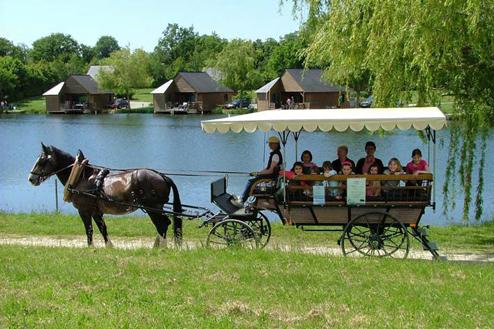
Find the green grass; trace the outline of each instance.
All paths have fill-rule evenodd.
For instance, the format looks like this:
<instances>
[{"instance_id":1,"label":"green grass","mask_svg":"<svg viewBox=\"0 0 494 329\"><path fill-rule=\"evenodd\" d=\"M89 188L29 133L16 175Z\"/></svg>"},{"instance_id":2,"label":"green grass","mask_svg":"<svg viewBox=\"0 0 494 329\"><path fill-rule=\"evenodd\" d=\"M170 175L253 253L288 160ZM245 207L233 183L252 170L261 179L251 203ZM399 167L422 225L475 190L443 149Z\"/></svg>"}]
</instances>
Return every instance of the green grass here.
<instances>
[{"instance_id":1,"label":"green grass","mask_svg":"<svg viewBox=\"0 0 494 329\"><path fill-rule=\"evenodd\" d=\"M132 100L137 101L153 103L153 98L151 94L149 93L154 89L150 88L144 88L140 89L136 89L134 95L132 96Z\"/></svg>"},{"instance_id":2,"label":"green grass","mask_svg":"<svg viewBox=\"0 0 494 329\"><path fill-rule=\"evenodd\" d=\"M25 111L27 113L34 113L38 114L42 113L46 113L46 107L45 100L43 96L37 96L39 97L35 97L29 98L14 102L15 105L17 110Z\"/></svg>"},{"instance_id":3,"label":"green grass","mask_svg":"<svg viewBox=\"0 0 494 329\"><path fill-rule=\"evenodd\" d=\"M0 234L21 235L47 235L59 237L68 236L80 236L83 240L84 230L83 225L78 215L68 215L49 213L12 214L0 212ZM482 224L466 226L454 225L444 227L436 226L429 230L431 240L438 243L439 247L444 251L475 252L494 253L494 221ZM283 245L298 246L315 246L338 247L337 242L340 232L306 232L291 226L285 226L273 222L271 246ZM106 221L110 236L117 237L148 237L151 241L155 236L156 232L149 218L145 217L108 217ZM199 241L205 241L209 228L198 229L200 220L184 220L184 240ZM420 250L421 246L417 242L411 245L414 250ZM95 238L101 238L95 227Z\"/></svg>"},{"instance_id":4,"label":"green grass","mask_svg":"<svg viewBox=\"0 0 494 329\"><path fill-rule=\"evenodd\" d=\"M492 328L494 324L492 285L494 281L494 265L443 262L359 259L310 255L275 251L229 250L218 251L205 249L183 251L167 250L130 250L42 248L3 246L0 250L0 327L21 328L366 328Z\"/></svg>"},{"instance_id":5,"label":"green grass","mask_svg":"<svg viewBox=\"0 0 494 329\"><path fill-rule=\"evenodd\" d=\"M114 111L117 113L154 113L154 108L152 107L143 107L141 108L122 109L121 109Z\"/></svg>"}]
</instances>

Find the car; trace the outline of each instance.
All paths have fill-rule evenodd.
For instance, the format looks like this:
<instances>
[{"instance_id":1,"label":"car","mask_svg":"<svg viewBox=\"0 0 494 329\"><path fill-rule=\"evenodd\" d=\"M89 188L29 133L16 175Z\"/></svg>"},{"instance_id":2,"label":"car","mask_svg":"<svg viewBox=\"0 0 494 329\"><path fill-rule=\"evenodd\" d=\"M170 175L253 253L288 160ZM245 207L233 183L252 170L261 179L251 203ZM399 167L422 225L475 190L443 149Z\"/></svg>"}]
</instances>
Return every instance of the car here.
<instances>
[{"instance_id":1,"label":"car","mask_svg":"<svg viewBox=\"0 0 494 329\"><path fill-rule=\"evenodd\" d=\"M237 99L225 105L226 110L227 109L240 108L244 108L249 107L250 103L250 100L248 99Z\"/></svg>"},{"instance_id":2,"label":"car","mask_svg":"<svg viewBox=\"0 0 494 329\"><path fill-rule=\"evenodd\" d=\"M111 106L111 108L116 109L129 109L129 103L126 99L118 98L117 98Z\"/></svg>"},{"instance_id":3,"label":"car","mask_svg":"<svg viewBox=\"0 0 494 329\"><path fill-rule=\"evenodd\" d=\"M360 107L368 108L372 106L373 98L373 96L371 95L369 96L365 99L361 101L359 105L360 105Z\"/></svg>"}]
</instances>

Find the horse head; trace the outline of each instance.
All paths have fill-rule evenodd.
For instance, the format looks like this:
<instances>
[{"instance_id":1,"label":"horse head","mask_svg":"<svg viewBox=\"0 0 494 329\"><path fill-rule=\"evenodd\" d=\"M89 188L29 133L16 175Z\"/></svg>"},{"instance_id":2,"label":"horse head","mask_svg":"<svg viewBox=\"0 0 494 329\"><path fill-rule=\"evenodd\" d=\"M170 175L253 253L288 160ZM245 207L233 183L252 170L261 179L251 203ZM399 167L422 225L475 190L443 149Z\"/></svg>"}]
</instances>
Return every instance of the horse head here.
<instances>
[{"instance_id":1,"label":"horse head","mask_svg":"<svg viewBox=\"0 0 494 329\"><path fill-rule=\"evenodd\" d=\"M72 164L74 158L52 146L47 146L42 143L41 142L42 150L30 172L29 180L34 186L38 186L44 181L51 176L55 174L62 169L68 165Z\"/></svg>"}]
</instances>

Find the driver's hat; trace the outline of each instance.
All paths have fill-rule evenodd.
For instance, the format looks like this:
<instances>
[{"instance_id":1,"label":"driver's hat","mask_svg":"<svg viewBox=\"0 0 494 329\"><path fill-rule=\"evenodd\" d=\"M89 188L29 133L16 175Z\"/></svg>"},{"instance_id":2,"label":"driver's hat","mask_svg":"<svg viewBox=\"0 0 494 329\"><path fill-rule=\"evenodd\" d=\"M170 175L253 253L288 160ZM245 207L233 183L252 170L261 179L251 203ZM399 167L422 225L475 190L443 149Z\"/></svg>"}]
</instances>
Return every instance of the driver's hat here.
<instances>
[{"instance_id":1,"label":"driver's hat","mask_svg":"<svg viewBox=\"0 0 494 329\"><path fill-rule=\"evenodd\" d=\"M271 136L270 138L269 136L268 143L273 143L280 144L280 142L279 138L275 136Z\"/></svg>"}]
</instances>

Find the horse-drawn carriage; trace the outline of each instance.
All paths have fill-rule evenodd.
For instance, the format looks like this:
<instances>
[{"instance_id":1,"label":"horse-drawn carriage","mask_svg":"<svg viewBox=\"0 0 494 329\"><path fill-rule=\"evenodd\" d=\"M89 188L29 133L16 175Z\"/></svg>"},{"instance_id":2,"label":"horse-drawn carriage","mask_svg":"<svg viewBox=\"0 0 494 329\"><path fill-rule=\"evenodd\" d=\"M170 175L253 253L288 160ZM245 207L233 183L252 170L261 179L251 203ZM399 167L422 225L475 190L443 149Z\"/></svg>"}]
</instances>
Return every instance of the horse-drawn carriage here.
<instances>
[{"instance_id":1,"label":"horse-drawn carriage","mask_svg":"<svg viewBox=\"0 0 494 329\"><path fill-rule=\"evenodd\" d=\"M436 130L445 127L446 117L437 107L425 108L373 109L358 109L267 111L201 122L203 130L209 133L216 131L250 132L275 130L280 136L285 160L285 147L290 135L294 137L296 158L298 140L301 132L361 130L365 128L370 131L414 128L425 132L428 143L428 157L432 164L432 173L394 176L382 175L363 175L341 176L303 175L292 180L311 182L303 186L292 184L283 174L280 178L259 179L251 186L249 202L240 206L227 191L227 177L211 182L211 201L220 211L213 211L208 208L182 204L176 187L172 180L164 174L148 169L115 170L106 177L108 171L104 168L88 164L81 155L75 158L53 147L43 146L43 151L33 168L29 179L34 185L38 185L49 177L56 174L65 187L85 224L88 244L92 244L92 219L95 221L106 242L110 244L103 219L103 213L120 214L140 209L149 214L158 232L157 242L165 238L171 215L174 220L174 232L176 241L180 244L182 237L182 218L201 218L204 226L211 226L205 245L212 247L225 247L237 245L253 248L266 246L271 236L271 226L265 212L272 212L278 215L283 224L297 226L307 231L316 230L342 231L338 240L344 255L407 257L410 245L410 237L417 239L435 258L439 257L436 245L429 241L425 227L419 225L426 208L435 208L433 179L435 170L435 156ZM378 197L367 198L365 192L366 182L396 182L390 186L382 187L382 194ZM170 191L174 191L173 203L168 203ZM338 184L321 184L331 180ZM74 168L79 168L80 172L75 176Z\"/></svg>"},{"instance_id":2,"label":"horse-drawn carriage","mask_svg":"<svg viewBox=\"0 0 494 329\"><path fill-rule=\"evenodd\" d=\"M359 254L369 256L407 257L410 245L410 237L417 239L435 258L439 257L436 245L429 241L426 228L419 225L427 207L435 208L432 172L423 174L394 176L384 175L359 175L345 176L339 175L328 177L320 175L304 175L294 179L310 183L303 186L291 183L285 176L278 179L260 179L253 184L250 194L256 199L249 206L258 225L256 233L262 247L269 240L270 232L269 222L259 215L264 211L271 211L277 214L283 223L294 225L308 231L313 230L342 231L339 242L344 255ZM294 137L296 146L302 131L312 132L318 130L323 132L352 130L359 131L365 128L370 131L414 128L425 132L428 143L428 155L435 173L435 154L436 130L444 127L447 119L437 107L425 108L383 109L357 109L278 111L268 111L202 122L202 128L207 132L247 132L275 130L279 134L285 154L285 147L290 134ZM382 194L378 197L366 197L365 190L366 182L383 182L395 181L382 189ZM337 181L336 187L321 183L325 181Z\"/></svg>"}]
</instances>

